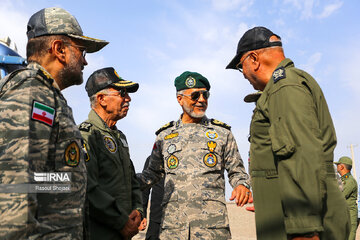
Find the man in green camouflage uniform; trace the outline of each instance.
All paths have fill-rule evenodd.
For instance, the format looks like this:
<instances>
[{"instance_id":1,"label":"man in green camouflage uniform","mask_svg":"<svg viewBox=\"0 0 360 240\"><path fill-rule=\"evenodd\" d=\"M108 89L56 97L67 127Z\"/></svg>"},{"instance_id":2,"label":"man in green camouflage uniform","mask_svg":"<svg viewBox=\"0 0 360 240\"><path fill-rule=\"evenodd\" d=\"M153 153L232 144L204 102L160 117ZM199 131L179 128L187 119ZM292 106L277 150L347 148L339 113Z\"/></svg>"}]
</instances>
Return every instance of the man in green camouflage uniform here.
<instances>
[{"instance_id":1,"label":"man in green camouflage uniform","mask_svg":"<svg viewBox=\"0 0 360 240\"><path fill-rule=\"evenodd\" d=\"M327 239L347 239L349 232L349 215L346 209L346 204L338 188L333 167L333 151L336 145L335 129L323 94L319 86L313 78L305 72L294 67L294 63L289 59L285 58L280 37L264 27L256 27L247 31L240 40L238 44L237 54L226 68L239 69L247 80L253 85L254 89L263 91L256 104L251 123L250 132L250 173L254 197L257 239Z\"/></svg>"},{"instance_id":2,"label":"man in green camouflage uniform","mask_svg":"<svg viewBox=\"0 0 360 240\"><path fill-rule=\"evenodd\" d=\"M82 83L82 69L87 63L85 59L85 53L98 51L108 42L84 37L76 18L63 9L57 8L47 8L41 10L33 15L28 22L27 31L28 40L27 49L28 65L26 69L14 72L0 81L0 230L0 239L83 239L83 219L86 185L86 171L80 133L75 124L71 110L60 91L69 86ZM38 184L35 174L40 173L67 173L71 174L69 193L55 192L42 193L33 190L34 183Z\"/></svg>"},{"instance_id":3,"label":"man in green camouflage uniform","mask_svg":"<svg viewBox=\"0 0 360 240\"><path fill-rule=\"evenodd\" d=\"M205 116L210 86L208 80L199 73L186 71L175 79L175 84L177 92L177 100L183 109L183 113L179 120L168 123L156 132L157 137L150 158L149 167L139 174L139 178L143 187L153 185L165 175L163 206L163 214L161 226L160 239L175 239L184 240L189 239L218 240L231 238L225 199L225 190L224 171L227 170L230 184L234 189L230 200L235 200L237 204L243 206L248 200L250 195L248 175L245 171L234 137L228 125L214 119L210 119Z\"/></svg>"},{"instance_id":4,"label":"man in green camouflage uniform","mask_svg":"<svg viewBox=\"0 0 360 240\"><path fill-rule=\"evenodd\" d=\"M342 191L349 209L350 216L351 228L350 234L348 239L351 240L355 240L358 223L357 224L358 213L358 209L357 200L358 190L357 183L353 176L351 175L352 163L352 159L344 156L340 158L338 162L334 162L337 166L337 170L340 175L341 175L342 187Z\"/></svg>"},{"instance_id":5,"label":"man in green camouflage uniform","mask_svg":"<svg viewBox=\"0 0 360 240\"><path fill-rule=\"evenodd\" d=\"M88 173L87 201L89 204L89 212L90 216L89 223L90 239L98 240L99 239L128 239L137 234L143 213L140 187L137 181L134 169L133 164L130 158L128 144L125 136L116 126L117 121L125 117L129 109L129 104L131 99L128 93L132 93L138 90L139 84L122 79L112 67L96 70L89 78L86 84L86 88L91 104L92 109L89 114L88 119L82 123L79 127L84 140L87 154L87 159L86 164Z\"/></svg>"}]
</instances>

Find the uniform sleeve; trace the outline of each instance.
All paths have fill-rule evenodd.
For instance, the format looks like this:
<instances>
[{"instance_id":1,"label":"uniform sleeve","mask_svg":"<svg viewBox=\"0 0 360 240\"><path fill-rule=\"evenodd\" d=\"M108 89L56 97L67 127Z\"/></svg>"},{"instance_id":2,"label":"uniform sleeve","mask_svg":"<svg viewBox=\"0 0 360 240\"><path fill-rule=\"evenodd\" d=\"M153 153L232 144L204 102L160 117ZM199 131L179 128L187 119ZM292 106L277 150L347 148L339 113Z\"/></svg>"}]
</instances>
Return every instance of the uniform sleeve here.
<instances>
[{"instance_id":1,"label":"uniform sleeve","mask_svg":"<svg viewBox=\"0 0 360 240\"><path fill-rule=\"evenodd\" d=\"M34 101L45 104L51 108L55 108L54 97L49 89L37 80L29 78L20 85L16 85L1 95L0 100L0 184L11 184L16 188L10 193L0 193L0 199L1 219L5 219L8 224L0 224L0 239L5 234L10 237L13 231L19 234L24 234L32 231L31 226L35 226L36 214L38 208L36 194L25 191L21 187L34 181L34 172L44 172L48 171L48 167L53 163L49 161L49 150L52 146L50 142L52 130L58 124L54 122L51 124L41 121L32 119L32 108ZM25 237L25 235L13 235L17 238Z\"/></svg>"},{"instance_id":2,"label":"uniform sleeve","mask_svg":"<svg viewBox=\"0 0 360 240\"><path fill-rule=\"evenodd\" d=\"M107 225L115 229L120 232L125 225L128 220L128 216L125 211L117 207L116 199L100 188L98 181L99 181L98 163L96 155L96 149L97 143L96 138L96 134L92 133L86 133L82 131L81 133L83 137L89 157L89 161L87 163L88 182L87 189L87 198L89 202L90 211L96 218L101 220L102 223ZM90 218L92 217L90 214Z\"/></svg>"},{"instance_id":3,"label":"uniform sleeve","mask_svg":"<svg viewBox=\"0 0 360 240\"><path fill-rule=\"evenodd\" d=\"M228 173L229 182L232 187L234 188L239 185L245 183L249 184L250 186L250 180L248 175L245 170L244 165L242 160L234 137L231 131L230 131L227 138L227 142L224 151L224 156L223 156L225 163L225 167Z\"/></svg>"},{"instance_id":4,"label":"uniform sleeve","mask_svg":"<svg viewBox=\"0 0 360 240\"><path fill-rule=\"evenodd\" d=\"M319 123L316 112L315 104L309 91L304 87L296 85L284 86L279 89L269 97L269 119L271 125L269 131L273 153L278 164L279 185L280 196L285 217L285 224L288 231L294 233L307 231L309 232L322 229L322 220L321 216L322 206L322 199L324 192L323 181L325 177L325 158L322 147L322 142L318 137L320 134Z\"/></svg>"},{"instance_id":5,"label":"uniform sleeve","mask_svg":"<svg viewBox=\"0 0 360 240\"><path fill-rule=\"evenodd\" d=\"M165 174L164 169L163 157L161 149L162 149L162 140L161 142L159 135L156 139L151 155L149 157L149 166L146 170L145 168L142 173L138 175L138 178L140 182L141 188L143 190L147 188L149 188L158 182L163 178Z\"/></svg>"},{"instance_id":6,"label":"uniform sleeve","mask_svg":"<svg viewBox=\"0 0 360 240\"><path fill-rule=\"evenodd\" d=\"M132 189L132 206L133 210L137 210L141 213L143 217L145 216L144 213L143 206L142 193L140 189L140 184L138 180L137 179L135 169L133 164L131 160L132 170L132 175L131 179Z\"/></svg>"},{"instance_id":7,"label":"uniform sleeve","mask_svg":"<svg viewBox=\"0 0 360 240\"><path fill-rule=\"evenodd\" d=\"M147 209L149 198L150 192L150 188L147 188L142 191L143 203L144 216L147 217ZM148 157L145 162L144 166L143 171L148 168L149 164L150 157Z\"/></svg>"},{"instance_id":8,"label":"uniform sleeve","mask_svg":"<svg viewBox=\"0 0 360 240\"><path fill-rule=\"evenodd\" d=\"M356 187L357 187L355 182L353 181L347 181L346 184L343 185L343 192L345 199L348 199L354 191L354 188L356 191Z\"/></svg>"}]
</instances>

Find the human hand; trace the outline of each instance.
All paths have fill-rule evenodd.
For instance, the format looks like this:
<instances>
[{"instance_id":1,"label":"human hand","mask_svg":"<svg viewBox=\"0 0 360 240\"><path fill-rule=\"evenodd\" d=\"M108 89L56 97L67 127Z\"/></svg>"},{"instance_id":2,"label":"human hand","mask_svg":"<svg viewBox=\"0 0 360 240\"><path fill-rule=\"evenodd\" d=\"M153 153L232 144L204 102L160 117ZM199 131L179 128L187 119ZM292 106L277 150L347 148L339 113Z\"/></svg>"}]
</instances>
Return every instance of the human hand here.
<instances>
[{"instance_id":1,"label":"human hand","mask_svg":"<svg viewBox=\"0 0 360 240\"><path fill-rule=\"evenodd\" d=\"M241 207L245 205L251 197L251 191L243 185L237 185L239 186L235 187L229 200L231 201L235 199L235 204L236 202L237 206L241 206Z\"/></svg>"},{"instance_id":2,"label":"human hand","mask_svg":"<svg viewBox=\"0 0 360 240\"><path fill-rule=\"evenodd\" d=\"M140 224L139 228L138 226L139 231L144 231L146 229L147 223L147 221L145 217Z\"/></svg>"},{"instance_id":3,"label":"human hand","mask_svg":"<svg viewBox=\"0 0 360 240\"><path fill-rule=\"evenodd\" d=\"M141 215L139 211L135 210L133 210L130 214L128 220L123 228L120 233L126 239L130 239L134 236L139 232L139 226L141 222Z\"/></svg>"}]
</instances>

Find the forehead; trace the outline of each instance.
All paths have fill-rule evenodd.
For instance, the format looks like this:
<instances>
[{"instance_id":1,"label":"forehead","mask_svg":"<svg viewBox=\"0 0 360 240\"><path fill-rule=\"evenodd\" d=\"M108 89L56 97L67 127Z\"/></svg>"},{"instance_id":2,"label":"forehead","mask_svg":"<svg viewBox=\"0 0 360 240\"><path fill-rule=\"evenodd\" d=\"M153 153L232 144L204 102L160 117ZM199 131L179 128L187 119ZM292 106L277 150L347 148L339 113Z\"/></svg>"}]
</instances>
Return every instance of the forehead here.
<instances>
[{"instance_id":1,"label":"forehead","mask_svg":"<svg viewBox=\"0 0 360 240\"><path fill-rule=\"evenodd\" d=\"M193 88L189 89L186 89L184 92L184 94L191 94L192 92L199 91L205 91L208 89L204 88Z\"/></svg>"}]
</instances>

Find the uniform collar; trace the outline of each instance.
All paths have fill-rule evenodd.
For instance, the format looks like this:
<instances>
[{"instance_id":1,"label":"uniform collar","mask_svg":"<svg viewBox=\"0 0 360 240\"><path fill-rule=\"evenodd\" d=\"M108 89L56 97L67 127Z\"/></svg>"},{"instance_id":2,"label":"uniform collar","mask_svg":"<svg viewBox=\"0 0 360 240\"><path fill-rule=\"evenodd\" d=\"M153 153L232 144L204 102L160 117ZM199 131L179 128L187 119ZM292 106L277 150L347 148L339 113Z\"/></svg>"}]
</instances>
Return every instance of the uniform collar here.
<instances>
[{"instance_id":1,"label":"uniform collar","mask_svg":"<svg viewBox=\"0 0 360 240\"><path fill-rule=\"evenodd\" d=\"M39 63L35 62L30 62L27 66L27 68L40 71L42 76L51 82L52 86L58 90L61 91L58 85L50 73L42 66Z\"/></svg>"},{"instance_id":2,"label":"uniform collar","mask_svg":"<svg viewBox=\"0 0 360 240\"><path fill-rule=\"evenodd\" d=\"M206 114L201 120L199 123L189 123L192 124L198 124L204 126L208 126L210 121L207 117ZM189 124L184 124L181 119L182 119L182 114L181 114L179 119L176 121L175 126L176 128L180 128L184 126L184 125L188 125Z\"/></svg>"},{"instance_id":3,"label":"uniform collar","mask_svg":"<svg viewBox=\"0 0 360 240\"><path fill-rule=\"evenodd\" d=\"M351 176L351 172L349 172L347 173L342 176L341 177L342 180L350 177Z\"/></svg>"},{"instance_id":4,"label":"uniform collar","mask_svg":"<svg viewBox=\"0 0 360 240\"><path fill-rule=\"evenodd\" d=\"M111 132L116 132L118 131L116 125L114 125L114 129L111 129L103 120L92 108L88 116L88 117L91 122L92 123L98 128L104 131Z\"/></svg>"}]
</instances>

